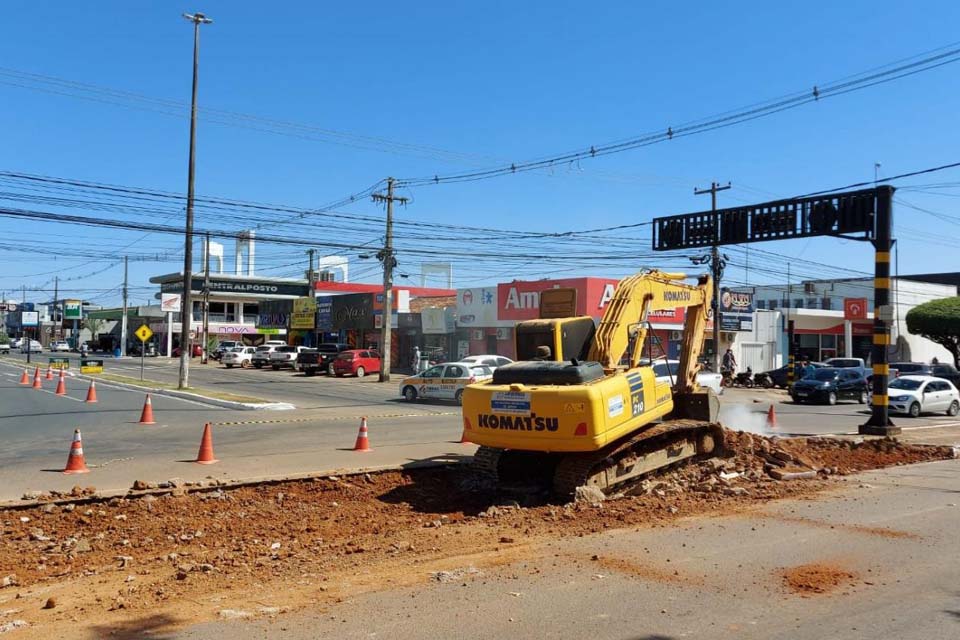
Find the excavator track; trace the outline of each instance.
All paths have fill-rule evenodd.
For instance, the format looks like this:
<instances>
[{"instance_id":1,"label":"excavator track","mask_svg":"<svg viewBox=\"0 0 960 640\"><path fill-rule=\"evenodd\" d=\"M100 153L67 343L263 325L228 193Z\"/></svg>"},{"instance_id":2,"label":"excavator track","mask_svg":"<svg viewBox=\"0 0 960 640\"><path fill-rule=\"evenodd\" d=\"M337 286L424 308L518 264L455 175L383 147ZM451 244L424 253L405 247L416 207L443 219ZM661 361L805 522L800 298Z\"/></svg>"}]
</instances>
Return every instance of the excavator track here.
<instances>
[{"instance_id":1,"label":"excavator track","mask_svg":"<svg viewBox=\"0 0 960 640\"><path fill-rule=\"evenodd\" d=\"M623 486L655 471L695 457L712 457L722 454L723 440L722 427L716 423L682 419L659 423L644 431L595 452L565 455L559 462L553 478L553 490L558 496L573 496L578 486L593 485L605 493L612 493Z\"/></svg>"},{"instance_id":2,"label":"excavator track","mask_svg":"<svg viewBox=\"0 0 960 640\"><path fill-rule=\"evenodd\" d=\"M584 453L552 454L508 450L482 445L474 455L473 468L490 484L508 492L512 489L527 494L533 486L544 484L543 488L563 497L573 496L578 486L593 485L605 493L611 493L657 470L680 463L691 458L716 456L722 453L723 434L720 424L686 419L667 421L653 425L648 429L597 451ZM540 459L540 464L529 464L536 459Z\"/></svg>"}]
</instances>

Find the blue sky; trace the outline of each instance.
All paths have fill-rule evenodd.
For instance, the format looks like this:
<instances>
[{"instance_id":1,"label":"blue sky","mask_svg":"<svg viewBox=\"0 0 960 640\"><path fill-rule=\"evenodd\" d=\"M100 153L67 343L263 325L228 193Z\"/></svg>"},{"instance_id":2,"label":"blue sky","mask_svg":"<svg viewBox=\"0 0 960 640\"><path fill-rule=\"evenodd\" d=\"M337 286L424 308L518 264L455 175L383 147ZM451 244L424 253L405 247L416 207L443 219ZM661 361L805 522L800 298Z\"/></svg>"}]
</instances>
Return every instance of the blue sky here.
<instances>
[{"instance_id":1,"label":"blue sky","mask_svg":"<svg viewBox=\"0 0 960 640\"><path fill-rule=\"evenodd\" d=\"M955 42L960 6L955 2L900 3L890 2L799 3L551 2L288 3L272 6L251 2L69 4L6 2L7 16L30 16L0 25L0 67L183 103L189 101L192 32L181 11L204 11L216 21L202 32L200 105L347 133L293 137L200 120L196 190L201 194L304 207L323 206L389 175L404 177L441 174L533 158L649 132L820 84ZM691 192L715 179L735 185L719 201L731 205L789 196L872 178L875 161L885 176L960 160L960 63L731 128L542 172L404 191L414 202L397 213L400 220L555 232L626 224L709 207L709 199ZM187 119L146 110L139 99L86 100L37 89L20 75L0 74L0 169L181 192L186 184ZM124 252L159 253L177 250L176 237L0 219L0 236L21 238L32 254L0 250L0 288L45 287L55 270L82 296L115 304L122 271L116 261ZM578 247L598 254L563 267L537 260L566 250L552 243L502 243L503 252L531 256L500 261L471 254L497 251L497 236L476 240L478 232L435 236L428 228L408 227L399 242L401 269L415 277L421 262L442 259L417 249L448 251L460 285L480 285L520 276L621 275L655 263L648 256L608 261L601 254L650 254L643 229ZM954 270L955 223L898 205L899 268L902 273ZM799 277L838 276L873 268L868 245L825 238L764 245L756 248L809 262L793 262ZM312 218L298 226L275 226L265 213L261 233L358 244L379 242L376 227ZM267 274L294 275L306 265L304 248L259 246ZM937 193L900 191L902 200L939 213L957 216L960 190L936 187ZM732 282L781 282L782 260L755 252L750 274L738 265L727 272ZM180 269L174 261L131 263L136 302L149 299L148 276ZM197 224L240 229L251 222L207 212ZM906 185L960 182L960 169L900 183ZM365 199L337 210L378 217L383 210ZM356 262L355 273L376 280L374 264ZM402 150L360 135L413 145ZM157 220L147 214L109 214L126 219ZM56 212L53 205L33 203L22 207Z\"/></svg>"}]
</instances>

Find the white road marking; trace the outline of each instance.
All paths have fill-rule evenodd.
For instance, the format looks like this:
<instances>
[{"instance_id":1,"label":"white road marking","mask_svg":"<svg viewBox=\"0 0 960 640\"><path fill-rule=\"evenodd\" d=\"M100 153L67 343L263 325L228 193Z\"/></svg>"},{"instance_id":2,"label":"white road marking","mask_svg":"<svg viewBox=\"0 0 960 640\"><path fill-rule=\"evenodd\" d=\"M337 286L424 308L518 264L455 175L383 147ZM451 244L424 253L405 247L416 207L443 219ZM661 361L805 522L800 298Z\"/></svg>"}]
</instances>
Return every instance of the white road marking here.
<instances>
[{"instance_id":1,"label":"white road marking","mask_svg":"<svg viewBox=\"0 0 960 640\"><path fill-rule=\"evenodd\" d=\"M71 400L80 402L84 402L86 399L75 398L68 395L65 395L56 397L62 397ZM36 391L40 391L51 394L56 396L55 391L50 391L46 389L36 389Z\"/></svg>"}]
</instances>

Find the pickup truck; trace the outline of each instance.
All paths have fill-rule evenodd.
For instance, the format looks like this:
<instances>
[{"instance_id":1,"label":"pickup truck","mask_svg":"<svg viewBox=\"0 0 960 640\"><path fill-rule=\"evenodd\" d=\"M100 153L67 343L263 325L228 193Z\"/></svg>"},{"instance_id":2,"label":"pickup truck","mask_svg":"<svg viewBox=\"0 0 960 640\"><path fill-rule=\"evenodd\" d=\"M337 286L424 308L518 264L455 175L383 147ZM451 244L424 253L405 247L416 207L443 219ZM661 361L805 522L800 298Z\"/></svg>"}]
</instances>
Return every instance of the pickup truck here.
<instances>
[{"instance_id":1,"label":"pickup truck","mask_svg":"<svg viewBox=\"0 0 960 640\"><path fill-rule=\"evenodd\" d=\"M10 343L0 343L0 353L2 353L9 354L11 350L11 346Z\"/></svg>"},{"instance_id":2,"label":"pickup truck","mask_svg":"<svg viewBox=\"0 0 960 640\"><path fill-rule=\"evenodd\" d=\"M283 367L288 367L293 369L297 369L297 359L300 353L307 349L307 347L301 346L280 346L270 354L269 362L272 369L276 371Z\"/></svg>"},{"instance_id":3,"label":"pickup truck","mask_svg":"<svg viewBox=\"0 0 960 640\"><path fill-rule=\"evenodd\" d=\"M339 353L351 348L349 345L340 343L324 343L319 345L316 349L309 349L305 350L298 355L297 362L297 368L302 371L307 376L313 376L320 372L325 372L329 375L333 375L333 362Z\"/></svg>"}]
</instances>

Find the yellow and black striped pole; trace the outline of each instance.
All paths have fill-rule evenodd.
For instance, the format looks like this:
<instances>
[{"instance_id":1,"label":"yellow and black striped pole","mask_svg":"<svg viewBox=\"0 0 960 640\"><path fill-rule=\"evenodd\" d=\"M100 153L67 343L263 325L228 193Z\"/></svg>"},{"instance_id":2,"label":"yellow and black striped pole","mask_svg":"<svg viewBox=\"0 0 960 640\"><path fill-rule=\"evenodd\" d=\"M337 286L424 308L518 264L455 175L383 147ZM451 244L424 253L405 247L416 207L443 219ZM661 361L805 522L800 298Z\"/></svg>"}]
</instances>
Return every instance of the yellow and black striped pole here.
<instances>
[{"instance_id":1,"label":"yellow and black striped pole","mask_svg":"<svg viewBox=\"0 0 960 640\"><path fill-rule=\"evenodd\" d=\"M870 419L858 429L861 434L890 436L900 433L900 428L893 425L889 417L888 380L889 371L888 356L888 348L890 344L890 333L889 320L892 316L890 305L890 256L893 243L892 234L892 199L894 188L888 185L876 187L875 232L873 243L875 250L874 324L873 329L872 362L873 375L872 386L872 410Z\"/></svg>"}]
</instances>

